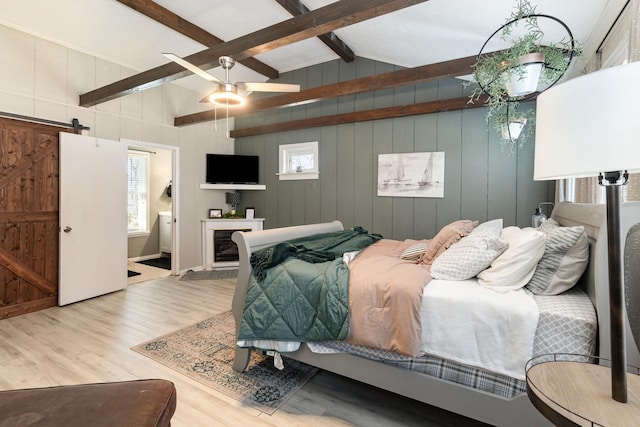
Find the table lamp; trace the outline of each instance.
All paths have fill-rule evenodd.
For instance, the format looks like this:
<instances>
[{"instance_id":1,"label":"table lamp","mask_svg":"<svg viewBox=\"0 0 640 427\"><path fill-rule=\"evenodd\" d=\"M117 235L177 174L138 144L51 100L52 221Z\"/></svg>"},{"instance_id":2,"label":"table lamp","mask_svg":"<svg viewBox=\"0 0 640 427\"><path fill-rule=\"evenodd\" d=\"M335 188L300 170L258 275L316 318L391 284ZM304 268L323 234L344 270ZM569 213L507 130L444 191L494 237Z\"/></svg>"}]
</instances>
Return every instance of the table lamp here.
<instances>
[{"instance_id":1,"label":"table lamp","mask_svg":"<svg viewBox=\"0 0 640 427\"><path fill-rule=\"evenodd\" d=\"M537 100L537 114L534 175L534 180L548 180L575 177L598 176L600 184L606 187L608 269L610 312L612 399L623 403L627 403L625 311L620 228L620 187L626 184L628 172L640 171L640 61L602 70L572 79L541 94Z\"/></svg>"}]
</instances>

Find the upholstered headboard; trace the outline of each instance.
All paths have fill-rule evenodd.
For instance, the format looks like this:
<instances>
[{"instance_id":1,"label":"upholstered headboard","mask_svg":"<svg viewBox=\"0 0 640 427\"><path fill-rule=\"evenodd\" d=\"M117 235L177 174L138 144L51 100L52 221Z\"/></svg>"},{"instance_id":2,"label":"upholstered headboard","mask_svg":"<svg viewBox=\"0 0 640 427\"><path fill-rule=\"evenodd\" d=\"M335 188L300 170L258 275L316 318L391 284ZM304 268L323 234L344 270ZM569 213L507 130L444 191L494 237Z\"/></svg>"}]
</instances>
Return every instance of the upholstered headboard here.
<instances>
[{"instance_id":1,"label":"upholstered headboard","mask_svg":"<svg viewBox=\"0 0 640 427\"><path fill-rule=\"evenodd\" d=\"M610 334L607 243L606 210L605 205L596 204L559 203L554 210L551 216L563 226L583 225L589 238L590 246L590 262L587 270L579 282L579 286L588 294L597 310L599 329L598 334L599 356L605 359L610 359ZM640 353L638 349L639 337L632 332L631 322L634 322L634 328L637 332L640 326L636 324L640 315L640 266L632 261L638 257L636 248L640 247L640 226L634 228L640 221L640 202L624 203L621 207L621 234L623 242L628 241L623 251L625 260L624 271L626 294L627 316L626 323L627 361L630 365L640 366Z\"/></svg>"}]
</instances>

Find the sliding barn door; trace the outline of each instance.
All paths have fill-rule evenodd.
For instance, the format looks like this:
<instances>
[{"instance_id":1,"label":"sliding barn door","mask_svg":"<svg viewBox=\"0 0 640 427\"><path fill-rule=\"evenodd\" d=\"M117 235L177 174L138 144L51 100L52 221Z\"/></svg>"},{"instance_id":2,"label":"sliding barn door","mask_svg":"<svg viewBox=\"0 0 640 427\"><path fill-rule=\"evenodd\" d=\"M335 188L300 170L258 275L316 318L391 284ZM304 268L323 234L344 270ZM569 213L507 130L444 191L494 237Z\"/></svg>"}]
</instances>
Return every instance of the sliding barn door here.
<instances>
[{"instance_id":1,"label":"sliding barn door","mask_svg":"<svg viewBox=\"0 0 640 427\"><path fill-rule=\"evenodd\" d=\"M0 319L55 306L57 302L58 280L58 147L60 128L16 120L0 118Z\"/></svg>"},{"instance_id":2,"label":"sliding barn door","mask_svg":"<svg viewBox=\"0 0 640 427\"><path fill-rule=\"evenodd\" d=\"M60 266L59 305L64 305L123 289L127 283L127 146L121 142L72 134L60 134Z\"/></svg>"}]
</instances>

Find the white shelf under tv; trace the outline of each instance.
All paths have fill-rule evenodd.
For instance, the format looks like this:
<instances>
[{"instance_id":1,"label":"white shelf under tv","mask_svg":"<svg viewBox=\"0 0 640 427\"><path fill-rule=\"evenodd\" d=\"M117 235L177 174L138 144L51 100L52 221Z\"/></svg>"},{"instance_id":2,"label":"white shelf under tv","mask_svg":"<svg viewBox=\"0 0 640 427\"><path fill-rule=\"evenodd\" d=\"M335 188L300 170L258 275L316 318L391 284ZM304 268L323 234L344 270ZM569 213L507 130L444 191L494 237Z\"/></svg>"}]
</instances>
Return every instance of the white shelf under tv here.
<instances>
[{"instance_id":1,"label":"white shelf under tv","mask_svg":"<svg viewBox=\"0 0 640 427\"><path fill-rule=\"evenodd\" d=\"M200 189L225 190L266 190L266 185L254 184L208 184L204 183L200 185Z\"/></svg>"}]
</instances>

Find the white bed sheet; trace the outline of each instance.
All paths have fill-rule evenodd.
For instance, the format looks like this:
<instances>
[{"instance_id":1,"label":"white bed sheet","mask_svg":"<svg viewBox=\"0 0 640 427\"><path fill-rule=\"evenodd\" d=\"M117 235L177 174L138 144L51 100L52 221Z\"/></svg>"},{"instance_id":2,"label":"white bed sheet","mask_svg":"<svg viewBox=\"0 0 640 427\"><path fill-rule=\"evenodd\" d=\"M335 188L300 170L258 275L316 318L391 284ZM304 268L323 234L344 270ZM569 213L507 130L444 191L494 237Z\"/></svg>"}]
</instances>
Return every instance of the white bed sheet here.
<instances>
[{"instance_id":1,"label":"white bed sheet","mask_svg":"<svg viewBox=\"0 0 640 427\"><path fill-rule=\"evenodd\" d=\"M455 361L467 365L478 367L519 379L525 379L525 364L532 356L533 346L539 315L538 307L533 297L524 290L513 291L501 294L479 286L476 279L461 281L432 280L425 288L421 308L423 352L435 356Z\"/></svg>"}]
</instances>

